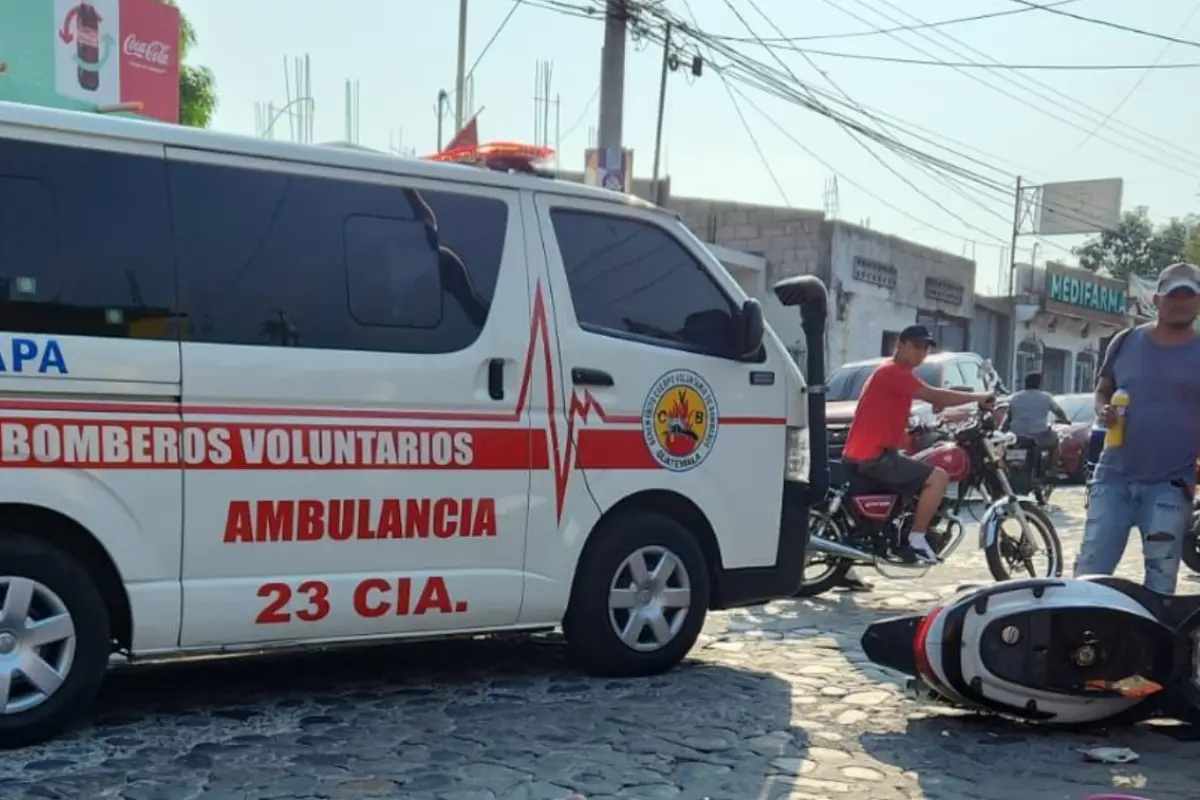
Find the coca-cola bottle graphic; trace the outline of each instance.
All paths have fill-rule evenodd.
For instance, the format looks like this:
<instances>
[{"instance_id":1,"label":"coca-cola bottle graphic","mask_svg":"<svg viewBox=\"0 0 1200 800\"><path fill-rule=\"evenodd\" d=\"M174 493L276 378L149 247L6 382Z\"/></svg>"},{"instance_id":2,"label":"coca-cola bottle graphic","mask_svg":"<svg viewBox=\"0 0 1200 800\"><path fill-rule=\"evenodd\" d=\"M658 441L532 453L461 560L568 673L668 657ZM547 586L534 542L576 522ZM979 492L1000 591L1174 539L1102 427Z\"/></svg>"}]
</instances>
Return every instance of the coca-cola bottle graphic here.
<instances>
[{"instance_id":1,"label":"coca-cola bottle graphic","mask_svg":"<svg viewBox=\"0 0 1200 800\"><path fill-rule=\"evenodd\" d=\"M77 7L76 31L77 45L77 57L80 64L77 70L77 75L80 86L86 91L96 91L99 87L100 36L99 25L101 21L100 15L90 3L84 2Z\"/></svg>"}]
</instances>

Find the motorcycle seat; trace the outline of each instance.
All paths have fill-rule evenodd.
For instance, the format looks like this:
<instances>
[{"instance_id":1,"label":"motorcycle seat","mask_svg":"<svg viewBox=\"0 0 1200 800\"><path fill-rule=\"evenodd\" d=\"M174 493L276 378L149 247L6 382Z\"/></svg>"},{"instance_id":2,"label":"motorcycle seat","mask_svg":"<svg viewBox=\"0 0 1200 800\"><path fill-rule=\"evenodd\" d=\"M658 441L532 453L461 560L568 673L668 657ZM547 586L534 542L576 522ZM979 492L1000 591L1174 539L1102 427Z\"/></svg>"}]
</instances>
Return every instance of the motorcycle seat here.
<instances>
[{"instance_id":1,"label":"motorcycle seat","mask_svg":"<svg viewBox=\"0 0 1200 800\"><path fill-rule=\"evenodd\" d=\"M860 473L853 465L846 463L845 468L850 495L881 494L897 494L896 490Z\"/></svg>"}]
</instances>

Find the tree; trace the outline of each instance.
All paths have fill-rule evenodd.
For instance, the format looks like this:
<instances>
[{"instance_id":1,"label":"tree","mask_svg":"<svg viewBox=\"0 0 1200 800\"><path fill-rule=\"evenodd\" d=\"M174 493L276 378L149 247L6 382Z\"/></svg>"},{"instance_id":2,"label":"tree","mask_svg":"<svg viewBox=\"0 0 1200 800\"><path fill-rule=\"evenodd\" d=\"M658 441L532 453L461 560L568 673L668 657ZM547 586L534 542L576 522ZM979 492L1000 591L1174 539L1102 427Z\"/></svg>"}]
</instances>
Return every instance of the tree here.
<instances>
[{"instance_id":1,"label":"tree","mask_svg":"<svg viewBox=\"0 0 1200 800\"><path fill-rule=\"evenodd\" d=\"M180 61L180 124L187 126L205 128L210 125L217 106L217 98L215 77L210 68L183 63L187 58L189 52L197 41L195 31L181 10L180 39L179 53ZM176 0L159 0L165 4L176 6Z\"/></svg>"},{"instance_id":2,"label":"tree","mask_svg":"<svg viewBox=\"0 0 1200 800\"><path fill-rule=\"evenodd\" d=\"M1122 280L1131 275L1153 278L1165 266L1188 257L1189 253L1200 257L1200 217L1193 215L1172 219L1158 226L1149 219L1147 208L1143 206L1125 213L1117 230L1103 232L1074 250L1082 268L1094 271L1105 268L1115 277Z\"/></svg>"}]
</instances>

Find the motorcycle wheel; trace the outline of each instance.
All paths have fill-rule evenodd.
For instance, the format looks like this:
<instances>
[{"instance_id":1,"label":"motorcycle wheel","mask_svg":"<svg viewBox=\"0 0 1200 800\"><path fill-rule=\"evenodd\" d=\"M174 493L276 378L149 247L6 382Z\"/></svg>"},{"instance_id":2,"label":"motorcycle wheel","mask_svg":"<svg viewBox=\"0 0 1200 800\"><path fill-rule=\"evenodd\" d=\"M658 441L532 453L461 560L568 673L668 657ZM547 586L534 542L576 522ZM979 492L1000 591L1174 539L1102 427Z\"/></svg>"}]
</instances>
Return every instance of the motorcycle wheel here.
<instances>
[{"instance_id":1,"label":"motorcycle wheel","mask_svg":"<svg viewBox=\"0 0 1200 800\"><path fill-rule=\"evenodd\" d=\"M839 585L854 564L853 560L834 556L810 549L806 554L801 585L793 596L800 597L814 597L829 591ZM814 533L821 529L825 537L841 542L845 541L845 532L840 524L821 511L811 510L809 516L809 530ZM825 564L826 568L810 578L808 572L809 566L819 566Z\"/></svg>"},{"instance_id":2,"label":"motorcycle wheel","mask_svg":"<svg viewBox=\"0 0 1200 800\"><path fill-rule=\"evenodd\" d=\"M1031 576L1023 575L1017 577L1061 577L1063 569L1063 558L1061 542L1053 523L1047 514L1031 501L1023 500L1020 505L1029 522L1030 533L1039 540L1040 552L1049 555L1049 562L1043 574ZM995 580L1002 581L1013 579L1012 563L1020 554L1016 551L1021 542L1010 539L1002 530L997 532L996 540L986 547L985 555L989 571ZM1010 514L1003 519L1012 518Z\"/></svg>"},{"instance_id":3,"label":"motorcycle wheel","mask_svg":"<svg viewBox=\"0 0 1200 800\"><path fill-rule=\"evenodd\" d=\"M1200 512L1193 514L1191 527L1184 540L1182 554L1182 559L1186 566L1194 572L1200 573Z\"/></svg>"}]
</instances>

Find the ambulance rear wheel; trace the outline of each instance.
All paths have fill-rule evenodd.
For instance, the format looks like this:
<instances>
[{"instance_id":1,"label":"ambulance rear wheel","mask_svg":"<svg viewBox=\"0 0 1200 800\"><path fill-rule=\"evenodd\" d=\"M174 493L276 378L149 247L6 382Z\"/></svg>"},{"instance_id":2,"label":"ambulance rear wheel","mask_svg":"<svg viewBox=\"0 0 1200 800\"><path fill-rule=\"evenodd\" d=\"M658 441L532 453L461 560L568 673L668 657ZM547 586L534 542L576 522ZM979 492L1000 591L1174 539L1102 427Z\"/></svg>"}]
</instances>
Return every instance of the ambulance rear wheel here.
<instances>
[{"instance_id":1,"label":"ambulance rear wheel","mask_svg":"<svg viewBox=\"0 0 1200 800\"><path fill-rule=\"evenodd\" d=\"M710 580L706 560L695 538L683 526L667 516L635 510L604 521L597 527L578 567L563 628L571 654L582 667L591 673L611 677L631 677L663 673L678 664L694 646L709 606Z\"/></svg>"},{"instance_id":2,"label":"ambulance rear wheel","mask_svg":"<svg viewBox=\"0 0 1200 800\"><path fill-rule=\"evenodd\" d=\"M57 735L91 705L106 673L110 652L110 622L104 599L85 568L67 553L33 537L0 532L0 748L7 749L39 743Z\"/></svg>"}]
</instances>

